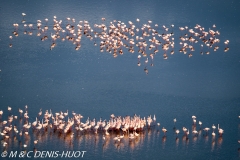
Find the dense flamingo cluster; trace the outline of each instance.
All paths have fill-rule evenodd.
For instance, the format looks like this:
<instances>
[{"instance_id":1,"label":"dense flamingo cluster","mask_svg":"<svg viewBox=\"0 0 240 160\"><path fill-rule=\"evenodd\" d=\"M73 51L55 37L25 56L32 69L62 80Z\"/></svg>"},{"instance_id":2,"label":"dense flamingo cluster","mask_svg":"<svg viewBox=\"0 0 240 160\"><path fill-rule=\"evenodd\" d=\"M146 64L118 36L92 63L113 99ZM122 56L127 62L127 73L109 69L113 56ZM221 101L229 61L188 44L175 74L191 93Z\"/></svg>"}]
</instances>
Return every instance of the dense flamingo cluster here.
<instances>
[{"instance_id":1,"label":"dense flamingo cluster","mask_svg":"<svg viewBox=\"0 0 240 160\"><path fill-rule=\"evenodd\" d=\"M108 52L114 56L123 55L124 52L129 52L131 53L138 52L138 61L137 65L141 66L141 58L145 57L144 61L145 67L144 71L148 74L147 65L150 59L151 61L150 66L153 66L153 60L155 55L162 49L163 59L168 59L169 54L174 54L174 50L175 44L174 39L173 24L168 27L164 25L161 27L149 20L147 23L141 25L139 19L136 19L136 22L129 21L125 24L124 22L115 20L111 21L109 25L106 24L106 19L102 18L102 24L94 24L93 29L87 20L76 22L75 18L71 18L67 17L65 22L58 20L56 16L53 17L53 23L49 24L48 17L44 20L37 20L35 24L26 24L24 19L25 13L23 13L23 24L13 24L14 28L13 35L18 36L20 27L23 27L23 33L31 36L31 35L35 34L40 37L41 41L51 40L50 50L57 46L57 41L68 41L75 45L75 50L79 50L81 47L81 42L83 36L93 42L94 46L99 46L100 52ZM220 41L220 32L215 30L217 25L213 25L212 28L207 31L203 30L206 29L198 24L196 26L192 29L187 26L183 27L178 27L182 34L179 38L180 42L179 43L180 47L179 52L183 52L184 54L188 54L188 58L192 57L195 50L196 45L200 40L201 52L202 56L204 52L204 46L206 46L205 53L210 54L209 48L213 48L216 52L219 48L218 44ZM228 43L229 45L229 40L225 40L225 52L229 51ZM12 42L10 42L9 47L13 46ZM14 37L10 36L10 40Z\"/></svg>"},{"instance_id":2,"label":"dense flamingo cluster","mask_svg":"<svg viewBox=\"0 0 240 160\"><path fill-rule=\"evenodd\" d=\"M114 138L114 141L120 141L124 136L124 135L128 136L130 140L138 136L140 132L144 131L146 126L151 127L156 123L156 119L155 114L153 117L151 116L141 118L140 116L134 115L133 117L127 116L123 117L119 116L111 115L109 120L102 120L101 118L97 121L95 118L90 120L89 116L85 122L83 122L83 116L72 111L71 116L68 111L64 112L60 112L52 113L51 109L48 111L47 109L44 114L41 109L36 117L36 120L32 122L29 121L28 108L26 104L25 111L19 108L19 115L12 115L12 108L8 106L8 119L2 121L3 110L0 111L0 121L1 135L3 138L3 147L7 147L9 139L13 138L17 138L22 142L22 136L31 136L31 133L41 133L47 134L51 132L57 133L64 136L64 140L68 135L72 139L75 133L76 135L89 134L93 134L97 135L98 133L103 134L103 138L105 141L105 136L109 136L111 132L111 134L118 134L118 136ZM38 144L38 139L34 140L34 144ZM22 146L27 147L27 145L25 144ZM122 135L119 135L121 131ZM31 131L30 128L32 128L32 132Z\"/></svg>"},{"instance_id":3,"label":"dense flamingo cluster","mask_svg":"<svg viewBox=\"0 0 240 160\"><path fill-rule=\"evenodd\" d=\"M30 137L36 134L40 134L47 135L51 133L55 133L59 136L62 136L64 140L68 139L70 142L76 137L87 135L92 135L96 138L102 135L103 145L112 137L113 142L119 144L128 139L130 142L134 141L138 141L138 137L142 135L147 131L157 129L157 133L160 133L160 128L159 130L160 123L157 123L155 115L153 116L141 117L136 115L132 116L124 116L126 117L111 115L109 120L103 119L91 119L88 117L85 122L82 115L74 112L69 113L68 110L65 112L60 111L53 114L51 110L46 110L44 114L41 109L36 117L36 121L30 122L30 118L28 112L28 107L26 104L25 110L19 109L19 115L12 115L12 108L8 106L7 116L7 120L2 120L3 114L2 109L0 112L0 132L2 139L2 145L4 150L7 150L9 143L10 139L19 140L19 145L23 143L22 147L26 148ZM198 137L199 133L201 136L202 127L202 123L203 122L199 121L200 128L197 132L196 125L196 116L192 116L193 122L192 126L192 130L193 138ZM183 140L188 141L189 129L182 127L183 133ZM175 127L177 121L175 117L174 122L174 131L176 134L176 139L178 142L178 135L181 131ZM224 130L218 126L219 137L221 140ZM212 136L214 141L215 136L215 132L216 126L212 125ZM162 132L164 133L163 140L166 140L166 135L167 129L163 127ZM205 136L208 136L208 131L211 129L207 127L203 129L205 132ZM38 143L38 139L33 139L34 147Z\"/></svg>"}]
</instances>

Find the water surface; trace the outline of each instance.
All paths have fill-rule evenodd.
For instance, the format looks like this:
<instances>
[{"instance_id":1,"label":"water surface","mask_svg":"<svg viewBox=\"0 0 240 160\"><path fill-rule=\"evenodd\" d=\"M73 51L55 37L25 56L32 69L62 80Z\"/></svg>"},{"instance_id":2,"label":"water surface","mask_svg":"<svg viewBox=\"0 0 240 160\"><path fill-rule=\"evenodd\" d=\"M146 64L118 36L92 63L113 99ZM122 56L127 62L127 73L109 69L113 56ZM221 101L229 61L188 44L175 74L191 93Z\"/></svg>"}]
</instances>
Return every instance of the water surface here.
<instances>
[{"instance_id":1,"label":"water surface","mask_svg":"<svg viewBox=\"0 0 240 160\"><path fill-rule=\"evenodd\" d=\"M237 10L240 6L240 1L203 1L199 2L185 1L123 1L119 2L114 0L98 2L90 1L14 1L2 2L0 10L1 17L0 22L0 97L0 109L4 111L3 119L7 118L7 105L12 107L12 114L18 115L18 109L28 105L29 109L30 121L34 121L40 107L44 111L51 108L53 112L66 111L81 113L84 117L109 119L110 114L123 116L136 114L141 116L156 115L157 121L161 123L160 129L164 126L169 130L165 139L162 132L157 132L157 127L145 131L138 140L130 144L127 137L120 146L116 146L112 139L114 135L109 140L109 145L103 148L102 134L95 136L91 134L74 137L73 144L54 133L44 134L38 134L31 131L27 150L33 150L33 139L40 139L37 146L37 150L74 150L86 150L85 159L189 159L239 159L239 150L240 146L237 142L240 138L240 121L239 117L240 111L239 107L240 103L240 56L238 52L240 37L238 30L240 26L239 14ZM49 50L50 40L43 42L36 36L28 36L19 31L19 36L12 39L13 48L9 48L9 37L14 30L12 23L21 23L21 12L27 13L25 17L26 23L36 24L36 20L48 18L51 24L54 15L66 22L66 17L75 18L77 22L81 20L88 20L91 26L97 23L102 23L101 18L105 16L107 24L115 19L126 23L130 20L134 22L138 17L142 24L150 20L155 24L169 26L174 23L175 54L164 60L162 56L163 52L158 53L154 59L154 67L148 66L149 74L144 73L144 65L137 67L137 53L126 53L114 59L109 53L99 51L99 47L94 47L92 42L83 37L81 50L76 51L71 43L59 41L53 50ZM177 27L188 26L193 28L197 23L209 29L214 23L221 33L220 38L219 51L208 54L200 55L200 47L197 47L191 58L178 52L179 48L179 42L178 37L182 34ZM182 139L184 133L180 132L178 142L173 130L173 119L177 118L176 127L180 129L185 126L191 129L192 125L191 115L196 115L198 120L203 121L203 127L210 127L219 124L224 130L223 138L218 136L213 140L211 136L205 137L203 131L197 138L190 134L188 142ZM22 150L22 146L12 139L7 151ZM228 53L223 51L225 47L223 43L226 39L230 40Z\"/></svg>"}]
</instances>

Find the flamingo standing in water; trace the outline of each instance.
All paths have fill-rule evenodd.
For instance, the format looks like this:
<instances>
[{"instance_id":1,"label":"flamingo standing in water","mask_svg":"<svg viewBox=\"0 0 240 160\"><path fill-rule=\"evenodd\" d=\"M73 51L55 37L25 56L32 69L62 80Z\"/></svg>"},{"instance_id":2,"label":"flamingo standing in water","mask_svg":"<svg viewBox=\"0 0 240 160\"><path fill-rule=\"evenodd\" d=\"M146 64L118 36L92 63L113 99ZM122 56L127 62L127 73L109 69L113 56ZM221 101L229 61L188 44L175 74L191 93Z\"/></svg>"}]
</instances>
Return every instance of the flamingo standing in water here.
<instances>
[{"instance_id":1,"label":"flamingo standing in water","mask_svg":"<svg viewBox=\"0 0 240 160\"><path fill-rule=\"evenodd\" d=\"M9 48L10 47L12 47L12 42L11 42L13 37L11 36L9 36L10 40Z\"/></svg>"},{"instance_id":2,"label":"flamingo standing in water","mask_svg":"<svg viewBox=\"0 0 240 160\"><path fill-rule=\"evenodd\" d=\"M216 128L216 127L213 123L212 128L214 131Z\"/></svg>"},{"instance_id":3,"label":"flamingo standing in water","mask_svg":"<svg viewBox=\"0 0 240 160\"><path fill-rule=\"evenodd\" d=\"M165 135L167 131L168 130L163 127L162 130L164 133L164 137Z\"/></svg>"},{"instance_id":4,"label":"flamingo standing in water","mask_svg":"<svg viewBox=\"0 0 240 160\"><path fill-rule=\"evenodd\" d=\"M177 134L177 138L180 131L178 129L174 132Z\"/></svg>"},{"instance_id":5,"label":"flamingo standing in water","mask_svg":"<svg viewBox=\"0 0 240 160\"><path fill-rule=\"evenodd\" d=\"M172 23L171 27L172 29L172 33L170 34L173 34L173 30L174 26Z\"/></svg>"},{"instance_id":6,"label":"flamingo standing in water","mask_svg":"<svg viewBox=\"0 0 240 160\"><path fill-rule=\"evenodd\" d=\"M198 131L194 130L191 132L195 134L195 137L198 133Z\"/></svg>"},{"instance_id":7,"label":"flamingo standing in water","mask_svg":"<svg viewBox=\"0 0 240 160\"><path fill-rule=\"evenodd\" d=\"M26 21L25 22L24 17L27 15L24 13L22 13L22 17L23 17L22 23L25 23Z\"/></svg>"},{"instance_id":8,"label":"flamingo standing in water","mask_svg":"<svg viewBox=\"0 0 240 160\"><path fill-rule=\"evenodd\" d=\"M200 129L202 124L202 123L203 122L199 121Z\"/></svg>"},{"instance_id":9,"label":"flamingo standing in water","mask_svg":"<svg viewBox=\"0 0 240 160\"><path fill-rule=\"evenodd\" d=\"M38 142L38 140L35 140L34 143L34 148L35 146Z\"/></svg>"},{"instance_id":10,"label":"flamingo standing in water","mask_svg":"<svg viewBox=\"0 0 240 160\"><path fill-rule=\"evenodd\" d=\"M196 119L197 117L193 115L192 117L193 121L193 125L194 124L196 123Z\"/></svg>"},{"instance_id":11,"label":"flamingo standing in water","mask_svg":"<svg viewBox=\"0 0 240 160\"><path fill-rule=\"evenodd\" d=\"M174 123L174 128L175 126L175 124L177 120L176 119L176 118L173 119Z\"/></svg>"},{"instance_id":12,"label":"flamingo standing in water","mask_svg":"<svg viewBox=\"0 0 240 160\"><path fill-rule=\"evenodd\" d=\"M158 132L159 130L160 123L157 123L158 128Z\"/></svg>"},{"instance_id":13,"label":"flamingo standing in water","mask_svg":"<svg viewBox=\"0 0 240 160\"><path fill-rule=\"evenodd\" d=\"M148 62L148 57L145 61L145 64L149 63Z\"/></svg>"},{"instance_id":14,"label":"flamingo standing in water","mask_svg":"<svg viewBox=\"0 0 240 160\"><path fill-rule=\"evenodd\" d=\"M229 45L229 40L226 40L224 43L226 46L224 50L224 52L227 52L229 50L228 43Z\"/></svg>"},{"instance_id":15,"label":"flamingo standing in water","mask_svg":"<svg viewBox=\"0 0 240 160\"><path fill-rule=\"evenodd\" d=\"M26 132L30 127L31 125L34 126L37 131L42 129L48 125L53 125L56 132L61 133L59 134L70 132L70 142L71 144L74 138L74 134L78 131L82 131L86 130L90 132L94 132L93 127L96 130L104 130L105 134L103 136L103 144L108 142L104 142L105 138L109 133L107 132L109 127L111 127L112 132L117 131L117 136L113 139L116 143L121 141L124 137L124 134L120 135L119 136L118 132L120 128L124 131L128 130L130 128L134 128L131 134L128 133L129 137L129 140L136 139L135 143L137 143L141 134L142 128L144 131L144 126L149 126L153 123L159 125L160 127L160 123L156 123L156 118L155 114L152 119L150 115L147 122L150 124L146 124L146 118L144 117L143 119L139 117L135 114L134 117L126 116L127 117L115 116L113 113L111 116L110 121L103 125L103 121L105 123L102 119L96 123L94 118L92 122L89 117L85 124L79 121L82 117L81 115L74 112L72 112L73 117L71 118L69 114L67 115L69 116L67 121L64 121L64 118L58 118L64 113L57 113L55 118L54 116L55 114L50 111L50 114L47 110L43 119L39 121L40 118L36 117L36 121L31 124L28 121L24 122L23 130L18 131L16 126L11 126L11 120L16 116L9 116L7 121L2 122L4 128L0 134L5 141L11 138L10 132L13 127L15 134L14 138L16 139L18 132L21 140L22 133L27 140L31 135L30 133ZM188 139L189 129L183 127L184 134L182 139L186 138L186 142ZM196 131L196 129L192 129L192 132L195 137L193 137L194 142L197 138L197 133L200 137L201 134L200 132ZM167 131L163 126L162 131L165 133L162 139L164 143L167 137L165 135ZM176 143L179 140L178 135L180 132L179 128L175 130L176 136ZM220 136L223 134L223 130L218 126ZM36 145L38 142L38 140L34 140L34 150ZM213 129L212 135L212 139L214 140L215 134ZM222 141L222 137L219 136L219 141ZM202 129L207 132L209 128ZM52 131L52 126L48 128ZM48 132L44 131L44 134L48 134ZM79 127L71 127L75 125ZM24 142L28 145L28 141ZM50 120L51 116L53 121ZM0 112L2 115L2 110ZM176 122L176 120L173 121ZM237 142L240 143L240 141ZM44 124L43 122L44 119Z\"/></svg>"},{"instance_id":16,"label":"flamingo standing in water","mask_svg":"<svg viewBox=\"0 0 240 160\"><path fill-rule=\"evenodd\" d=\"M213 129L212 136L215 137L215 133Z\"/></svg>"},{"instance_id":17,"label":"flamingo standing in water","mask_svg":"<svg viewBox=\"0 0 240 160\"><path fill-rule=\"evenodd\" d=\"M11 112L12 109L9 105L8 107L8 111Z\"/></svg>"},{"instance_id":18,"label":"flamingo standing in water","mask_svg":"<svg viewBox=\"0 0 240 160\"><path fill-rule=\"evenodd\" d=\"M186 127L183 127L183 132L186 133L188 131Z\"/></svg>"},{"instance_id":19,"label":"flamingo standing in water","mask_svg":"<svg viewBox=\"0 0 240 160\"><path fill-rule=\"evenodd\" d=\"M202 129L206 132L206 136L207 135L209 130L211 129L209 128L205 127L207 128Z\"/></svg>"},{"instance_id":20,"label":"flamingo standing in water","mask_svg":"<svg viewBox=\"0 0 240 160\"><path fill-rule=\"evenodd\" d=\"M23 18L25 18L23 17L27 15L24 13L22 13Z\"/></svg>"},{"instance_id":21,"label":"flamingo standing in water","mask_svg":"<svg viewBox=\"0 0 240 160\"><path fill-rule=\"evenodd\" d=\"M219 128L219 123L218 126L219 135L222 136L222 135L224 131L223 129Z\"/></svg>"}]
</instances>

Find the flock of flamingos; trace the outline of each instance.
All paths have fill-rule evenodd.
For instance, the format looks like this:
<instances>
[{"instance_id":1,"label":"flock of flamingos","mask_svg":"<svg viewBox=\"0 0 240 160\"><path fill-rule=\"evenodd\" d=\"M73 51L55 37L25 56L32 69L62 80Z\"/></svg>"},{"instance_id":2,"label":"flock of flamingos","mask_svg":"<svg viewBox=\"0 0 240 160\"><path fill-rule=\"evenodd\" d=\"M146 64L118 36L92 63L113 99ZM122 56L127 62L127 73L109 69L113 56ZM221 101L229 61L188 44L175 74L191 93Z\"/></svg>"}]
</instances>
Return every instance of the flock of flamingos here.
<instances>
[{"instance_id":1,"label":"flock of flamingos","mask_svg":"<svg viewBox=\"0 0 240 160\"><path fill-rule=\"evenodd\" d=\"M124 141L129 141L129 143L132 143L140 137L145 132L151 130L157 130L157 133L163 132L163 141L166 140L167 133L167 129L163 126L160 130L160 123L156 119L155 115L153 116L141 117L137 115L124 117L120 116L110 115L110 120L102 119L90 119L89 117L84 121L82 115L74 112L69 113L68 110L65 112L59 111L61 112L52 113L51 109L44 112L40 109L35 121L31 122L30 123L30 119L34 120L36 118L30 118L28 112L28 106L26 105L24 110L19 108L19 115L12 115L12 108L9 106L6 114L7 120L2 119L3 115L3 110L0 110L0 124L1 144L4 152L6 151L11 143L12 139L19 142L18 144L25 148L28 147L29 139L34 139L33 143L35 148L38 144L38 140L36 135L40 134L44 135L52 133L56 135L64 137L63 139L71 142L75 137L87 135L95 136L95 138L102 136L103 146L112 139L113 143L120 144ZM181 131L183 135L183 141L189 141L189 134L191 133L193 138L197 138L199 133L201 135L202 129L205 133L203 134L208 137L209 133L212 137L213 143L215 142L215 138L218 134L218 136L221 141L224 131L219 125L215 126L214 123L210 128L208 127L202 128L202 122L196 120L197 117L193 115L192 118L192 126L191 130L183 126L182 129L177 129L175 125L177 121L175 117L173 120L174 124L174 131L176 135L176 141L179 141L178 135Z\"/></svg>"},{"instance_id":2,"label":"flock of flamingos","mask_svg":"<svg viewBox=\"0 0 240 160\"><path fill-rule=\"evenodd\" d=\"M75 18L66 18L66 23L54 16L51 25L47 18L44 20L37 20L35 24L27 24L24 18L26 14L22 13L23 18L21 24L13 24L14 28L13 35L9 36L10 40L9 47L13 47L12 39L19 36L20 31L29 36L34 35L39 36L41 41L46 41L50 42L50 50L54 49L59 41L66 41L70 42L74 45L75 50L79 50L81 46L82 37L85 37L91 41L94 46L99 46L100 52L109 52L114 58L127 52L133 53L137 51L138 67L142 62L146 65L144 71L148 73L147 67L148 61L153 67L153 60L155 55L162 50L163 59L168 59L168 56L174 54L174 24L169 27L164 25L160 26L149 21L146 24L140 25L140 20L136 18L136 22L129 21L127 24L121 21L112 20L108 27L105 23L105 18L102 18L102 24L94 24L93 29L87 20L76 22ZM12 108L8 107L7 115L7 120L2 120L3 110L0 111L0 119L1 143L3 150L7 150L11 138L17 139L24 148L28 147L25 142L28 137L38 133L49 134L49 132L54 132L64 136L64 139L70 139L70 142L76 136L89 134L102 136L103 143L111 138L113 142L117 144L129 139L129 143L137 139L146 129L157 128L157 132L163 132L163 138L166 137L167 129L163 127L160 130L160 123L158 123L155 116L140 117L136 115L123 117L112 114L109 120L95 119L88 119L84 121L82 115L74 112L70 113L68 111L64 113L62 112L54 113L50 110L44 113L40 109L35 121L29 122L28 108L26 105L24 110L19 109L19 115L12 115ZM210 54L210 50L217 51L219 48L220 36L220 32L216 30L216 24L207 30L200 25L196 24L195 28L179 27L180 32L179 43L180 48L179 51L191 58L196 47L200 47L201 51L200 54ZM196 120L196 116L192 116L193 123L191 132L187 127L182 127L182 130L175 128L176 119L173 119L174 125L174 129L177 141L180 131L184 136L185 140L188 140L190 132L194 137L201 133L196 128L199 124L201 130L205 131L205 135L211 134L213 141L217 133L219 137L223 136L224 130L218 126L212 125L210 128L206 127L202 129L202 122ZM224 41L225 46L224 51L226 52L230 49L228 48L229 40ZM34 139L33 143L36 147L39 139ZM196 45L199 41L200 45Z\"/></svg>"},{"instance_id":3,"label":"flock of flamingos","mask_svg":"<svg viewBox=\"0 0 240 160\"><path fill-rule=\"evenodd\" d=\"M92 28L87 20L77 22L74 18L67 17L65 22L58 20L56 16L52 17L54 22L50 23L48 18L41 20L37 20L36 23L27 24L24 18L27 14L22 13L23 18L21 24L13 23L14 31L12 32L13 36L9 36L10 40L9 47L13 47L12 38L19 36L20 31L29 36L36 35L40 38L41 41L47 41L50 45L50 50L54 49L59 41L66 41L71 42L74 46L75 50L80 50L82 38L85 37L91 41L94 46L99 46L100 52L109 52L114 58L127 52L133 53L138 52L137 60L138 59L137 65L140 66L143 62L145 66L144 71L148 74L147 66L149 62L151 67L153 64L154 57L159 51L163 55L163 59L168 59L168 56L174 54L174 49L175 45L174 38L174 25L166 26L158 26L158 24L154 24L150 19L147 23L140 25L140 20L136 18L136 22L129 21L126 24L121 21L113 20L107 27L105 18L102 18L102 24L95 24ZM179 27L181 34L179 38L179 45L180 47L178 51L189 56L189 58L193 56L194 49L200 47L200 54L210 54L210 50L217 51L219 48L220 38L220 32L216 28L216 24L207 30L198 24L191 29L187 26ZM224 52L229 50L228 43L229 45L229 40L224 40L225 45Z\"/></svg>"}]
</instances>

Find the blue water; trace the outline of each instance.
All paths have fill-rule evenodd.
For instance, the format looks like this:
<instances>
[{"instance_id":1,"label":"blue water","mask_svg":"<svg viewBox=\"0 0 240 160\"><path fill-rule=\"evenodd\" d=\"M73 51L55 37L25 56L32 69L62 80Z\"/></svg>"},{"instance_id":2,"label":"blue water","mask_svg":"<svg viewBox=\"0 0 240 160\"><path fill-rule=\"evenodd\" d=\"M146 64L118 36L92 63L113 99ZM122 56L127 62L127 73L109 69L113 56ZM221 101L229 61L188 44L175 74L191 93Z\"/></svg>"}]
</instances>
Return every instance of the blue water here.
<instances>
[{"instance_id":1,"label":"blue water","mask_svg":"<svg viewBox=\"0 0 240 160\"><path fill-rule=\"evenodd\" d=\"M85 122L87 117L109 119L110 113L121 116L138 114L142 117L155 114L161 124L160 128L164 127L168 129L167 138L163 138L163 133L156 127L143 133L139 139L129 143L127 136L119 146L114 143L112 134L107 144L103 146L102 134L97 135L89 134L74 137L73 142L54 133L34 133L30 128L30 139L22 138L28 144L27 151L33 151L33 140L40 139L36 147L40 151L74 151L83 150L87 151L82 159L240 159L240 144L236 141L240 140L240 107L240 56L239 52L240 32L239 1L189 1L114 1L40 1L10 1L1 2L0 12L0 110L5 111L1 121L6 120L8 115L7 106L12 106L12 115L19 115L18 110L27 104L31 123L35 118L41 107L43 111L51 108L54 113L67 110L82 114ZM125 23L139 19L141 24L147 23L148 20L152 20L154 24L169 26L174 23L175 53L164 61L161 50L154 58L154 67L147 65L149 72L147 76L144 72L144 62L138 68L137 51L133 54L125 51L123 55L116 58L106 52L100 52L98 47L94 47L93 42L84 37L81 42L81 47L77 52L74 45L67 41L63 42L59 41L54 49L50 50L51 39L42 42L34 30L32 36L23 35L22 12L27 14L24 18L27 24L32 23L36 25L37 20L49 19L48 25L52 24L53 15L56 15L58 20L66 21L66 17L76 18L76 22L83 20L88 20L91 26L102 23L101 17L106 17L105 24L109 25L110 21L119 20ZM192 29L198 23L207 30L215 23L220 33L220 49L216 52L210 51L209 55L200 55L200 46L196 47L191 58L178 51L180 47L178 38L181 34L178 27L187 26ZM188 142L183 139L182 127L184 126L192 130L192 115L197 115L197 121L203 121L203 128L218 124L225 130L222 137L216 135L215 139L205 135L203 130L196 138L190 133ZM17 141L11 138L7 152L23 150L22 144L19 145ZM179 139L177 142L173 127L173 118L177 118L176 128L180 129ZM19 23L19 36L15 37L12 33L14 30L13 23ZM228 52L224 52L225 45L223 43L226 39L230 40ZM12 48L8 47L10 43L14 44ZM3 151L2 140L0 150ZM13 39L8 39L11 34ZM54 31L50 28L49 33Z\"/></svg>"}]
</instances>

